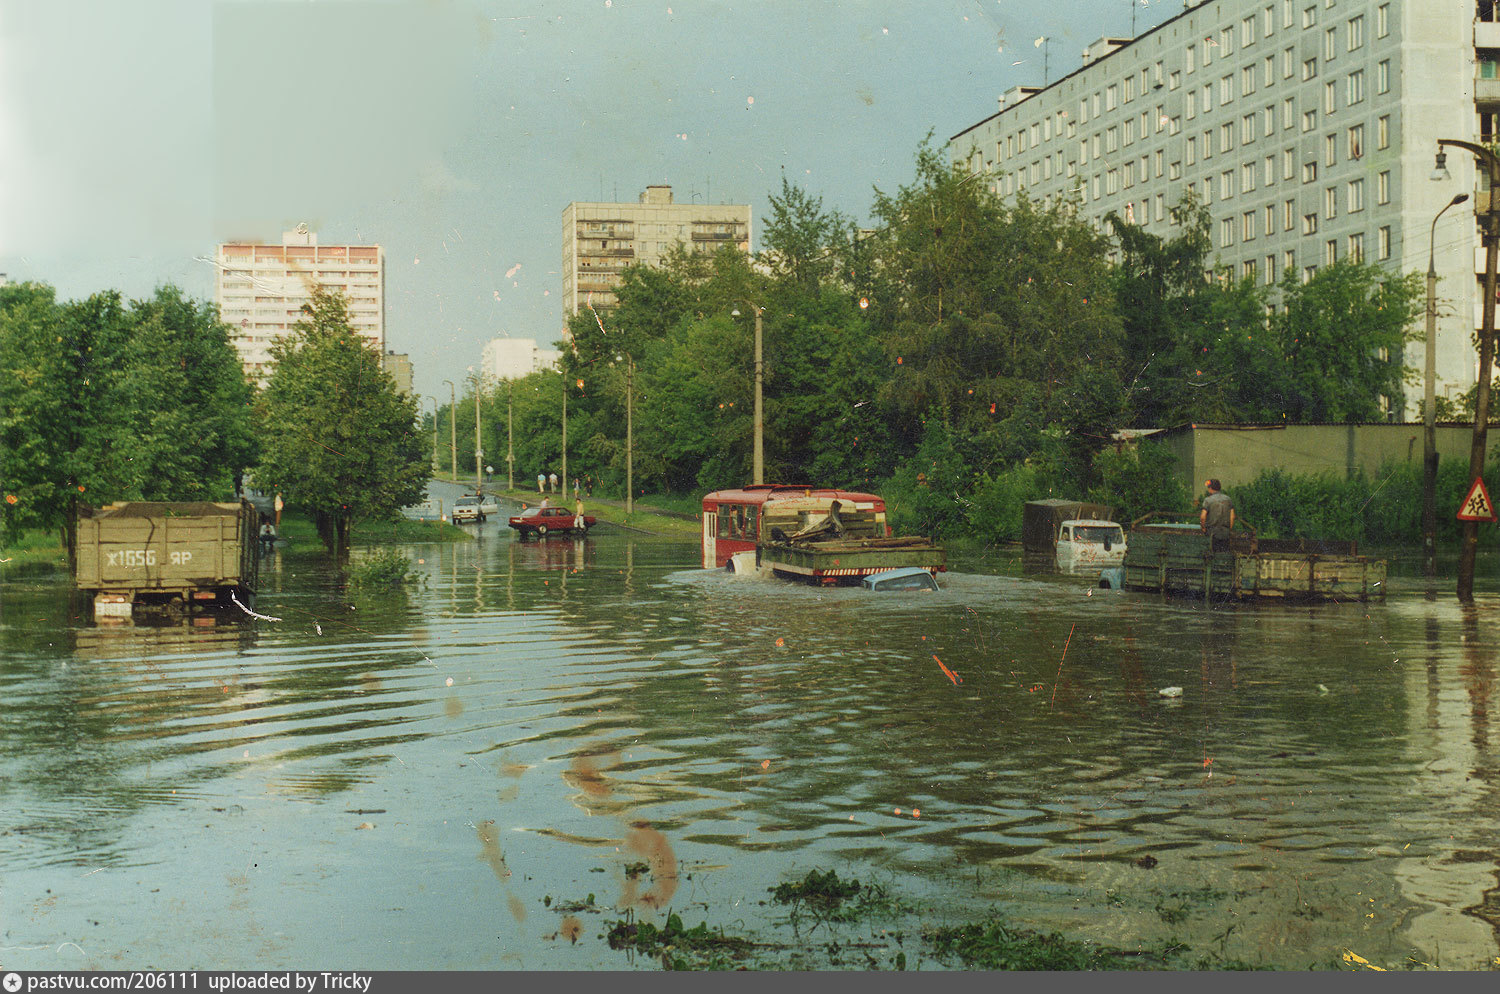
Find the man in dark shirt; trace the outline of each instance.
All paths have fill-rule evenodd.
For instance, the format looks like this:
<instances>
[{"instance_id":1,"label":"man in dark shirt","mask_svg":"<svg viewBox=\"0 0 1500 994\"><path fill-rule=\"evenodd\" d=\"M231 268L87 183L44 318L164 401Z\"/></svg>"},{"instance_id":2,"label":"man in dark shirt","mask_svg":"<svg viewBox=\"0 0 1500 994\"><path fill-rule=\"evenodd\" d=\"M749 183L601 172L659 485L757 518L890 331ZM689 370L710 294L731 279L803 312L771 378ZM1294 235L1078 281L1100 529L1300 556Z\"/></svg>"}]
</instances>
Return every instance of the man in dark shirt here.
<instances>
[{"instance_id":1,"label":"man in dark shirt","mask_svg":"<svg viewBox=\"0 0 1500 994\"><path fill-rule=\"evenodd\" d=\"M1205 483L1209 492L1202 502L1200 516L1200 529L1212 538L1229 538L1235 519L1235 513L1232 500L1226 495L1220 492L1220 482L1216 479L1210 479Z\"/></svg>"}]
</instances>

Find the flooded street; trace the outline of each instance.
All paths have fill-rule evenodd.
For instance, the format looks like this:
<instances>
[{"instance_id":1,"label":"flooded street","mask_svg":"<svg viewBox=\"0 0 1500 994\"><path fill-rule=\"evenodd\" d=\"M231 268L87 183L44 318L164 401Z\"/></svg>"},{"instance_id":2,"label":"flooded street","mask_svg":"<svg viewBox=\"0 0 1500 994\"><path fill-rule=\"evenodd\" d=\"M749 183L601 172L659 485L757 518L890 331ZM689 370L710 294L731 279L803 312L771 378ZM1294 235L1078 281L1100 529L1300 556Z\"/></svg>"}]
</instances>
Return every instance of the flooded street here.
<instances>
[{"instance_id":1,"label":"flooded street","mask_svg":"<svg viewBox=\"0 0 1500 994\"><path fill-rule=\"evenodd\" d=\"M1500 724L1495 707L1500 596L1482 591L1475 611L1398 586L1385 605L1213 606L955 565L938 593L875 595L742 579L698 569L698 546L603 529L589 540L516 541L494 521L474 544L409 548L424 583L382 597L345 592L322 557L275 553L264 562L258 619L214 626L102 627L73 619L61 579L7 581L0 613L0 965L11 969L160 968L575 969L657 967L610 949L600 936L615 918L663 921L668 911L749 937L786 938L784 909L766 903L768 889L818 868L880 884L911 905L901 920L910 967L939 967L916 938L923 926L975 921L994 909L1021 925L1131 949L1180 942L1200 957L1298 969L1336 965L1347 952L1383 966L1493 969L1500 954ZM845 927L854 940L894 925Z\"/></svg>"}]
</instances>

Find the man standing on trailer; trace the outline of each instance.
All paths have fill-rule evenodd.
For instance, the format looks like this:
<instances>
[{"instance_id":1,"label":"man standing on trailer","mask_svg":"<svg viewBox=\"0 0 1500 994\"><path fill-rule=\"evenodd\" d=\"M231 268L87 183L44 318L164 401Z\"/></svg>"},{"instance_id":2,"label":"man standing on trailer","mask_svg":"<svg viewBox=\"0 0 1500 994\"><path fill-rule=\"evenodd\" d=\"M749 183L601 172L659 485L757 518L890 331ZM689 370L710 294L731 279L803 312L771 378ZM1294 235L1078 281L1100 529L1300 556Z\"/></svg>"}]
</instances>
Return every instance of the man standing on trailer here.
<instances>
[{"instance_id":1,"label":"man standing on trailer","mask_svg":"<svg viewBox=\"0 0 1500 994\"><path fill-rule=\"evenodd\" d=\"M1200 514L1200 529L1214 539L1230 537L1235 518L1235 512L1232 500L1220 491L1220 481L1211 477L1205 484L1209 492L1202 502Z\"/></svg>"}]
</instances>

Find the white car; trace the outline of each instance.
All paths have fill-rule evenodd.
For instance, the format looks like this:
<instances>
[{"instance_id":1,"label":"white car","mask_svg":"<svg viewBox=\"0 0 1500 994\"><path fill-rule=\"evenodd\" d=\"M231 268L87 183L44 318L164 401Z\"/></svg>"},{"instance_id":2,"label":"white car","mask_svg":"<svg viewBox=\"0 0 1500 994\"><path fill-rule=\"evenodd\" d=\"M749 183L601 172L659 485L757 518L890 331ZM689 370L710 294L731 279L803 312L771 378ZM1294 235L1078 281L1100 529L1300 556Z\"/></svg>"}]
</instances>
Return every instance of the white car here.
<instances>
[{"instance_id":1,"label":"white car","mask_svg":"<svg viewBox=\"0 0 1500 994\"><path fill-rule=\"evenodd\" d=\"M497 498L492 494L480 494L480 509L482 514L487 515L498 514L500 509Z\"/></svg>"},{"instance_id":2,"label":"white car","mask_svg":"<svg viewBox=\"0 0 1500 994\"><path fill-rule=\"evenodd\" d=\"M479 497L470 495L457 497L453 502L451 519L455 523L468 520L482 522L486 520L486 513Z\"/></svg>"}]
</instances>

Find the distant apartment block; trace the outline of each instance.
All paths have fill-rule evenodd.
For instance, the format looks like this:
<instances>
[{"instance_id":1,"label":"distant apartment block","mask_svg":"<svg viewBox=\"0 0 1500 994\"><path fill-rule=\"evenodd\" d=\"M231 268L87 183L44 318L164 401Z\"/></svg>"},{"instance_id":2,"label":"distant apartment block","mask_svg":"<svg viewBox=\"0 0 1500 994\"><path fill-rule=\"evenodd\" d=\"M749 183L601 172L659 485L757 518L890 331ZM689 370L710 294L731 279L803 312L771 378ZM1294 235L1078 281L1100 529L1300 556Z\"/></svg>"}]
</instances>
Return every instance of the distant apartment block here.
<instances>
[{"instance_id":1,"label":"distant apartment block","mask_svg":"<svg viewBox=\"0 0 1500 994\"><path fill-rule=\"evenodd\" d=\"M541 348L534 338L496 338L485 344L482 352L481 374L487 383L523 377L539 370L554 368L562 354L556 350Z\"/></svg>"},{"instance_id":2,"label":"distant apartment block","mask_svg":"<svg viewBox=\"0 0 1500 994\"><path fill-rule=\"evenodd\" d=\"M301 306L309 301L315 284L346 295L353 329L377 351L385 352L385 275L383 251L379 245L319 245L317 235L301 225L294 231L284 233L280 245L239 242L220 244L217 250L217 297L222 319L234 329L233 340L247 377L261 382L269 375L270 347L302 318Z\"/></svg>"},{"instance_id":3,"label":"distant apartment block","mask_svg":"<svg viewBox=\"0 0 1500 994\"><path fill-rule=\"evenodd\" d=\"M1191 190L1212 214L1211 234L1221 273L1274 285L1288 272L1305 281L1320 267L1347 258L1375 261L1399 272L1426 271L1430 225L1454 194L1471 193L1471 202L1447 213L1437 227L1435 247L1439 287L1437 393L1453 397L1473 386L1478 372L1470 333L1479 323L1483 258L1472 210L1489 197L1477 184L1474 156L1454 148L1447 154L1451 180L1432 181L1437 138L1493 142L1500 113L1500 29L1493 0L1205 0L1136 38L1105 38L1086 49L1082 67L1047 87L1015 87L1000 98L999 111L950 138L950 157L1007 198L1023 194L1034 200L1075 199L1083 215L1100 226L1111 211L1165 238L1174 235L1171 209ZM1420 383L1403 399L1407 417L1420 414ZM1422 369L1425 345L1417 342L1406 351L1405 364ZM1389 398L1392 416L1399 415L1403 398Z\"/></svg>"},{"instance_id":4,"label":"distant apartment block","mask_svg":"<svg viewBox=\"0 0 1500 994\"><path fill-rule=\"evenodd\" d=\"M397 389L402 395L410 396L413 392L413 368L409 355L396 353L388 350L381 356L382 368L394 381Z\"/></svg>"},{"instance_id":5,"label":"distant apartment block","mask_svg":"<svg viewBox=\"0 0 1500 994\"><path fill-rule=\"evenodd\" d=\"M726 244L748 255L751 241L751 209L749 205L674 203L671 186L649 186L635 203L573 202L564 209L562 218L564 319L590 305L599 310L616 304L614 292L624 268L633 263L652 265L660 262L675 244L683 244L693 251L715 251Z\"/></svg>"}]
</instances>

